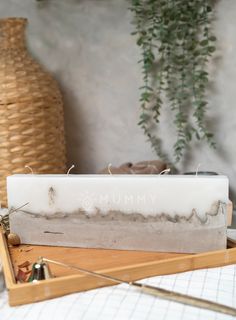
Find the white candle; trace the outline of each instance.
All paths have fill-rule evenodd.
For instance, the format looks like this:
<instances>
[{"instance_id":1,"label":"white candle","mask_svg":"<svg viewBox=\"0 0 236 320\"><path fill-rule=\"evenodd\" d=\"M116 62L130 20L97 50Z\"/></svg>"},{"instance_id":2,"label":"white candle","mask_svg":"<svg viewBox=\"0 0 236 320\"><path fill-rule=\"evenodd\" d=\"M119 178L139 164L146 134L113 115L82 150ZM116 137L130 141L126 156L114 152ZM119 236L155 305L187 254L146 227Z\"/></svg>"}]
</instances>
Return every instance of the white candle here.
<instances>
[{"instance_id":1,"label":"white candle","mask_svg":"<svg viewBox=\"0 0 236 320\"><path fill-rule=\"evenodd\" d=\"M11 227L13 231L18 233L24 241L30 241L22 228L26 221L30 221L30 226L39 220L31 217L46 218L46 222L54 220L54 225L58 231L59 222L57 221L59 216L66 215L67 219L61 218L61 231L68 222L69 215L76 225L76 215L81 218L81 214L91 218L87 226L91 225L92 219L96 224L98 217L105 217L113 212L113 219L119 218L119 214L128 221L143 218L146 222L150 219L155 219L163 215L169 219L177 216L187 219L194 213L199 219L199 226L207 217L207 213L211 212L212 206L219 202L228 203L228 178L224 176L197 176L175 175L39 175L30 174L26 175L14 175L7 178L8 203L10 208L16 208L28 203L24 210L28 213L14 213L11 218ZM221 218L221 228L226 226ZM66 240L62 243L66 245L71 243ZM157 229L162 226L159 220L158 225ZM128 231L134 226L134 221ZM148 226L143 222L143 227ZM85 228L87 223L83 221Z\"/></svg>"},{"instance_id":2,"label":"white candle","mask_svg":"<svg viewBox=\"0 0 236 320\"><path fill-rule=\"evenodd\" d=\"M196 176L174 175L82 175L29 175L14 175L7 178L8 198L9 207L18 207L25 203L30 202L27 206L27 210L34 213L52 214L56 212L70 213L79 209L83 209L89 214L95 214L97 207L105 214L111 210L121 211L125 213L140 213L146 216L167 213L173 216L177 214L188 216L194 208L201 217L210 209L212 204L217 201L228 202L228 179L224 176Z\"/></svg>"}]
</instances>

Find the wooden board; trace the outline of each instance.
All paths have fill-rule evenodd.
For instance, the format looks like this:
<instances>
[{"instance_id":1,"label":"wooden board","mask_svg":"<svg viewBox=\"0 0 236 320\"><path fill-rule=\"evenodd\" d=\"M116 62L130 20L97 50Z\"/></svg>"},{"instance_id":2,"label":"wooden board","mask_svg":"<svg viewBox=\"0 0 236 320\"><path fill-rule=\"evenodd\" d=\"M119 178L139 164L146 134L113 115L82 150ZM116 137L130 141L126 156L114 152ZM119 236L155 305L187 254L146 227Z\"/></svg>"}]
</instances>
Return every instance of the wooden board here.
<instances>
[{"instance_id":1,"label":"wooden board","mask_svg":"<svg viewBox=\"0 0 236 320\"><path fill-rule=\"evenodd\" d=\"M4 232L0 230L0 255L2 260L7 287L9 294L9 304L13 306L49 299L67 294L110 285L114 285L110 281L82 274L57 266L51 266L51 270L55 274L56 278L40 281L36 283L16 283L15 274L18 265L28 260L32 263L36 261L39 256L42 256L70 264L77 265L84 268L116 277L125 280L131 281L153 276L175 273L203 268L221 266L236 263L236 248L212 252L193 255L168 253L110 250L67 248L22 245L17 247L8 247Z\"/></svg>"}]
</instances>

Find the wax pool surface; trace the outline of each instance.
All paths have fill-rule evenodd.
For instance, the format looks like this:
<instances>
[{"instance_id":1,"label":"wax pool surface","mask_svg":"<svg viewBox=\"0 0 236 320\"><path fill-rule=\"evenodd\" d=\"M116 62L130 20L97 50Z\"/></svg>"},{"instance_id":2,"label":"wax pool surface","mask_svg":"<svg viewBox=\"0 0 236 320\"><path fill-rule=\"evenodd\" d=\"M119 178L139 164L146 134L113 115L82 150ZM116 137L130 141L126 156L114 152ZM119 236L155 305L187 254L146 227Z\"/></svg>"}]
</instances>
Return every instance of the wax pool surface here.
<instances>
[{"instance_id":1,"label":"wax pool surface","mask_svg":"<svg viewBox=\"0 0 236 320\"><path fill-rule=\"evenodd\" d=\"M194 208L199 216L204 216L210 209L213 203L220 201L224 203L228 203L228 178L225 176L197 176L175 175L67 175L40 175L29 174L25 175L14 175L7 178L8 203L10 207L19 207L26 203L29 203L25 208L28 212L39 214L53 214L57 212L71 213L79 210L83 210L91 216L99 210L103 215L113 210L128 214L133 213L140 213L145 216L155 215L163 213L166 213L172 216L178 215L189 216Z\"/></svg>"}]
</instances>

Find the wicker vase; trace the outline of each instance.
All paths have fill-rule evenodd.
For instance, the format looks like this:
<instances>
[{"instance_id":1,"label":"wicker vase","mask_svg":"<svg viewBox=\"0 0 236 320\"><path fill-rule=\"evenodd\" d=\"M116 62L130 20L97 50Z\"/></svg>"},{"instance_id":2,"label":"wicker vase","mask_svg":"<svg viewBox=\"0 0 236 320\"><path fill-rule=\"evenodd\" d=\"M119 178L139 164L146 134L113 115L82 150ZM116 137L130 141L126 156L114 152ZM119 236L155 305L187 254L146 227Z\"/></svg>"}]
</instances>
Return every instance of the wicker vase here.
<instances>
[{"instance_id":1,"label":"wicker vase","mask_svg":"<svg viewBox=\"0 0 236 320\"><path fill-rule=\"evenodd\" d=\"M24 37L24 33L27 19L19 18L0 19L0 200L2 205L6 206L6 176L16 173L26 173L25 166L29 166L33 169L35 173L61 173L65 172L66 163L64 129L63 108L61 96L57 84L47 72L35 61L32 58L27 51Z\"/></svg>"}]
</instances>

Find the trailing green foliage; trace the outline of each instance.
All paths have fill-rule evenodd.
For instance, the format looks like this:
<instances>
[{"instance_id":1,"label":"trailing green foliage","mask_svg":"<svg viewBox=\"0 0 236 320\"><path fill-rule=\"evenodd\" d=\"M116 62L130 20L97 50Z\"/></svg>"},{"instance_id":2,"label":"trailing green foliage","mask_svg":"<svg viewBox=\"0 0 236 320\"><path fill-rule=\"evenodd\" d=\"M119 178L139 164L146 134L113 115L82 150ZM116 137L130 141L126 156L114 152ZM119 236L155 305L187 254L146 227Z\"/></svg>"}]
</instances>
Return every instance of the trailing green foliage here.
<instances>
[{"instance_id":1,"label":"trailing green foliage","mask_svg":"<svg viewBox=\"0 0 236 320\"><path fill-rule=\"evenodd\" d=\"M135 29L132 34L137 36L137 44L141 50L141 58L139 62L142 66L143 84L140 90L141 113L139 124L144 131L156 152L161 158L165 158L161 146L161 141L158 137L158 127L163 99L167 99L169 108L174 112L174 122L176 129L176 140L174 144L174 155L177 162L183 157L184 151L194 137L199 140L204 139L214 148L213 135L208 130L205 122L207 103L205 94L208 81L207 65L209 58L215 50L214 44L217 39L212 34L210 26L212 17L212 9L210 0L131 0L130 10L133 12Z\"/></svg>"}]
</instances>

